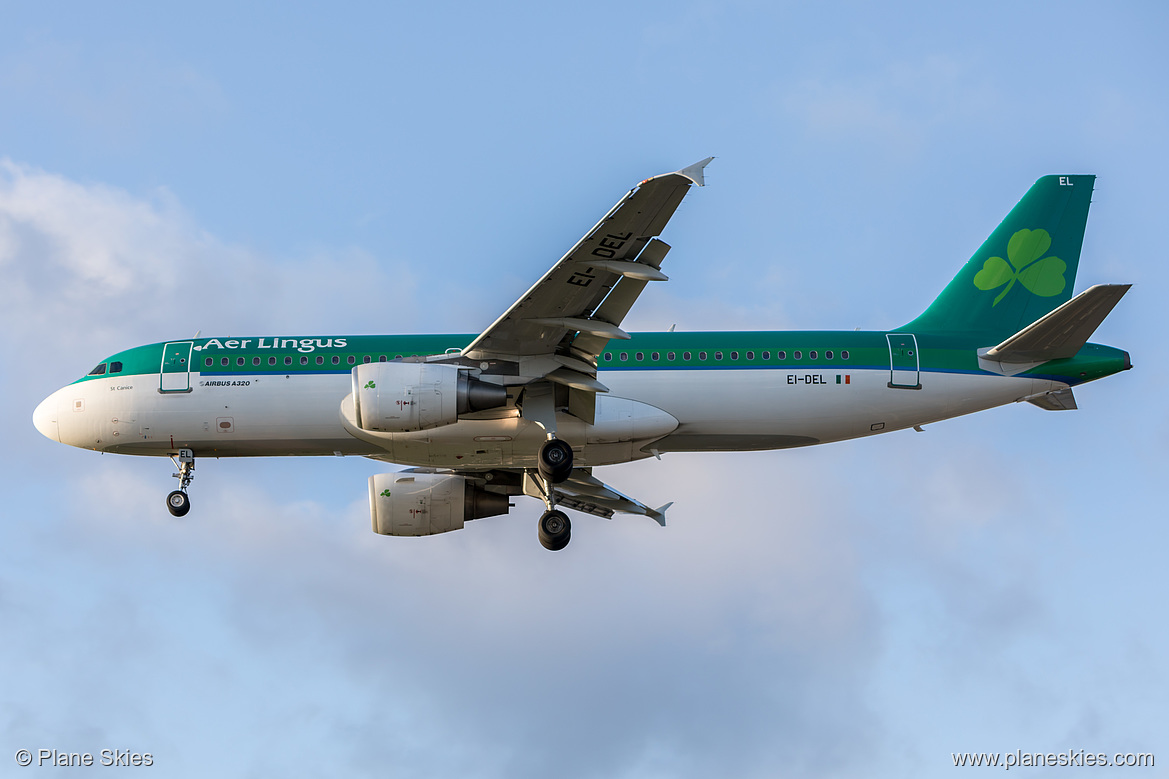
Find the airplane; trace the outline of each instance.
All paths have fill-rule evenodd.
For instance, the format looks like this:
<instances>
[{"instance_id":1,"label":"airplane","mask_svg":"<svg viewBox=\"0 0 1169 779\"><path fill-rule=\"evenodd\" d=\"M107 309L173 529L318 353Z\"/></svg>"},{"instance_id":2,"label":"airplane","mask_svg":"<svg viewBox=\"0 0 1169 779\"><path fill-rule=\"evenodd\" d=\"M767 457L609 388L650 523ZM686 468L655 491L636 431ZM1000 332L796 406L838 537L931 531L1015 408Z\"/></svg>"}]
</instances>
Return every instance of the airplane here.
<instances>
[{"instance_id":1,"label":"airplane","mask_svg":"<svg viewBox=\"0 0 1169 779\"><path fill-rule=\"evenodd\" d=\"M54 441L99 452L171 457L180 486L165 499L172 515L187 515L196 457L291 456L360 456L408 467L368 478L372 530L385 536L424 536L459 530L470 520L507 514L514 496L529 495L545 503L536 533L544 548L561 551L572 537L567 509L607 518L619 513L646 516L664 526L668 504L654 508L598 480L593 469L674 452L756 451L802 447L911 428L1023 400L1044 410L1075 410L1074 387L1132 368L1128 352L1087 341L1131 285L1096 285L1072 297L1095 176L1051 175L1039 179L924 312L904 326L878 331L625 332L620 325L648 284L668 280L661 267L670 247L658 237L690 188L703 186L708 158L681 170L645 179L626 194L514 304L478 335L184 337L120 351L40 403L32 416L36 429Z\"/></svg>"}]
</instances>

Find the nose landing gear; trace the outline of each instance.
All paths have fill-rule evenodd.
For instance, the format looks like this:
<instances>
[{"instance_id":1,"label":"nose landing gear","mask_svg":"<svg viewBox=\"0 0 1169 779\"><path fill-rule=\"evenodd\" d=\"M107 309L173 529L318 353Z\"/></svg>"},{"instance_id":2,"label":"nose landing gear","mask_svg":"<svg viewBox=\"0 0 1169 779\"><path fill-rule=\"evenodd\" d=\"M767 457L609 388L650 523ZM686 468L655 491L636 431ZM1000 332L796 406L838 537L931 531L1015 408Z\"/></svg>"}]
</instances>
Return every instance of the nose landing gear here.
<instances>
[{"instance_id":1,"label":"nose landing gear","mask_svg":"<svg viewBox=\"0 0 1169 779\"><path fill-rule=\"evenodd\" d=\"M190 501L186 492L187 488L193 479L194 459L193 451L189 449L180 449L177 458L173 454L171 458L178 469L177 473L171 474L176 478L180 479L180 488L170 493L166 500L168 509L173 516L182 517L190 511Z\"/></svg>"}]
</instances>

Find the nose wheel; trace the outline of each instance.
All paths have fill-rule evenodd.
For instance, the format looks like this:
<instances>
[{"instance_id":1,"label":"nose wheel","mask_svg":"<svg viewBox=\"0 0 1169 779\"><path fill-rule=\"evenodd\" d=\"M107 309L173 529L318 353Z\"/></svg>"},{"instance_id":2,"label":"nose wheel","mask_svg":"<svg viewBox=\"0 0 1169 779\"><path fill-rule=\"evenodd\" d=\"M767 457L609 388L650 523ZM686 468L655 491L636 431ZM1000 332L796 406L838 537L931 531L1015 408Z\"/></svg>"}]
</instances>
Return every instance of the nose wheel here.
<instances>
[{"instance_id":1,"label":"nose wheel","mask_svg":"<svg viewBox=\"0 0 1169 779\"><path fill-rule=\"evenodd\" d=\"M176 517L181 517L187 514L190 509L190 501L188 495L180 490L174 490L167 497L167 507L171 514Z\"/></svg>"},{"instance_id":2,"label":"nose wheel","mask_svg":"<svg viewBox=\"0 0 1169 779\"><path fill-rule=\"evenodd\" d=\"M180 488L171 492L166 499L168 511L175 517L185 516L190 511L190 500L186 490L193 479L194 461L193 451L189 449L180 449L176 458L173 454L171 458L179 471L171 475L180 480Z\"/></svg>"}]
</instances>

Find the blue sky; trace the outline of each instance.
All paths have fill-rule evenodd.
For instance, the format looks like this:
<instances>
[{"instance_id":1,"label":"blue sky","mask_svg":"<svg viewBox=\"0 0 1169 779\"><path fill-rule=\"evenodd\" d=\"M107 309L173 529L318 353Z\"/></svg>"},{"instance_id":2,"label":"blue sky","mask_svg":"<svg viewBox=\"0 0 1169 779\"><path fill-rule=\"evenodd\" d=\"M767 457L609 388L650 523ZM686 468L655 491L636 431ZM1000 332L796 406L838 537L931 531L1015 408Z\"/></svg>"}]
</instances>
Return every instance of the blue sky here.
<instances>
[{"instance_id":1,"label":"blue sky","mask_svg":"<svg viewBox=\"0 0 1169 779\"><path fill-rule=\"evenodd\" d=\"M149 4L4 4L0 65L0 286L5 430L0 575L0 761L21 748L150 751L166 776L709 777L938 775L963 751L1155 752L1161 777L1169 764L1164 481L1169 452L1163 310L1167 274L1155 230L1164 220L1168 174L1167 13L1155 3L815 4L674 2L556 7L545 4L332 4L327 8L205 3L187 11ZM385 466L357 459L200 461L190 516L175 522L164 510L171 463L74 451L40 438L30 423L35 403L113 351L202 331L205 335L480 331L637 181L711 156L706 189L691 192L668 228L670 283L652 286L626 322L634 329L893 328L917 316L1039 175L1098 174L1076 291L1104 281L1136 284L1094 339L1130 350L1135 370L1077 391L1080 411L1060 415L1017 405L908 432L805 450L713 456L682 455L605 470L604 479L654 505L675 500L667 530L644 520L577 520L571 548L552 556L535 543L536 502L451 535L413 541L370 534L364 480Z\"/></svg>"}]
</instances>

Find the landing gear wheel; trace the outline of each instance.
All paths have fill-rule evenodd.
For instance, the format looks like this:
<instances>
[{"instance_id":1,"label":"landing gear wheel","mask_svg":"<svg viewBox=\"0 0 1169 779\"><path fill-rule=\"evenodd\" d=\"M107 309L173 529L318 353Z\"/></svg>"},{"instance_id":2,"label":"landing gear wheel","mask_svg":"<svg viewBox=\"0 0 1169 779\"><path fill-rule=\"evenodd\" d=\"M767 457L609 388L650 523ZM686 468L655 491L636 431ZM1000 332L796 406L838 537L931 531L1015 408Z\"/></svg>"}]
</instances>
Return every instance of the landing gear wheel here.
<instances>
[{"instance_id":1,"label":"landing gear wheel","mask_svg":"<svg viewBox=\"0 0 1169 779\"><path fill-rule=\"evenodd\" d=\"M179 490L174 490L167 497L167 507L171 514L176 517L181 517L187 514L190 509L190 500L186 493Z\"/></svg>"},{"instance_id":2,"label":"landing gear wheel","mask_svg":"<svg viewBox=\"0 0 1169 779\"><path fill-rule=\"evenodd\" d=\"M567 515L558 510L551 510L545 512L541 517L538 524L538 536L541 544L550 551L559 551L569 544L571 533L571 524Z\"/></svg>"},{"instance_id":3,"label":"landing gear wheel","mask_svg":"<svg viewBox=\"0 0 1169 779\"><path fill-rule=\"evenodd\" d=\"M573 466L573 454L571 446L565 441L553 438L546 441L541 447L538 457L538 469L541 476L553 483L562 483L570 476Z\"/></svg>"}]
</instances>

